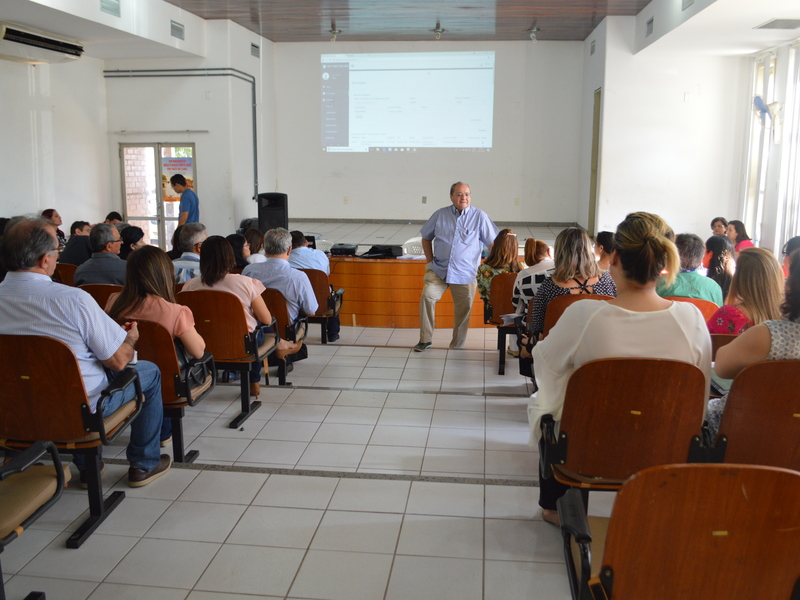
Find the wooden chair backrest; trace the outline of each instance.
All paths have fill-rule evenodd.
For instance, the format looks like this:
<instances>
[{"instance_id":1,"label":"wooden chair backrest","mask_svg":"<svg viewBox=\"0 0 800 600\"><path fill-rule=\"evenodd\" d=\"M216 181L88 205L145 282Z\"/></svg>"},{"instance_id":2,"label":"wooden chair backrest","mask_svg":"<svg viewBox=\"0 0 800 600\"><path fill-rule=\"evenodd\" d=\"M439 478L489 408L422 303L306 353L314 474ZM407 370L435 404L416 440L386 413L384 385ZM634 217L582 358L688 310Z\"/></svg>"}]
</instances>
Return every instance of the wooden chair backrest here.
<instances>
[{"instance_id":1,"label":"wooden chair backrest","mask_svg":"<svg viewBox=\"0 0 800 600\"><path fill-rule=\"evenodd\" d=\"M245 348L245 340L250 334L247 324L245 309L240 299L234 293L218 290L196 290L192 291L181 291L177 296L178 303L189 307L192 311L195 321L195 328L206 343L206 350L212 354L216 362L243 362L249 356Z\"/></svg>"},{"instance_id":2,"label":"wooden chair backrest","mask_svg":"<svg viewBox=\"0 0 800 600\"><path fill-rule=\"evenodd\" d=\"M266 288L261 296L271 314L271 316L277 320L278 331L281 339L290 339L293 337L292 330L292 322L289 317L288 309L285 298L279 291L270 288Z\"/></svg>"},{"instance_id":3,"label":"wooden chair backrest","mask_svg":"<svg viewBox=\"0 0 800 600\"><path fill-rule=\"evenodd\" d=\"M122 286L109 284L85 284L78 287L91 295L99 305L101 309L105 310L108 300L111 295L122 291Z\"/></svg>"},{"instance_id":4,"label":"wooden chair backrest","mask_svg":"<svg viewBox=\"0 0 800 600\"><path fill-rule=\"evenodd\" d=\"M77 265L73 265L68 263L58 263L56 267L56 271L62 283L70 286L74 286L74 275Z\"/></svg>"},{"instance_id":5,"label":"wooden chair backrest","mask_svg":"<svg viewBox=\"0 0 800 600\"><path fill-rule=\"evenodd\" d=\"M736 376L729 392L721 421L719 435L727 437L726 463L765 465L800 470L800 388L800 360L777 360L756 363L747 367Z\"/></svg>"},{"instance_id":6,"label":"wooden chair backrest","mask_svg":"<svg viewBox=\"0 0 800 600\"><path fill-rule=\"evenodd\" d=\"M137 319L138 328L140 336L136 346L139 359L150 361L156 364L161 372L162 390L162 400L166 404L180 401L175 384L175 375L180 376L181 372L175 347L175 343L172 334L162 325L155 322Z\"/></svg>"},{"instance_id":7,"label":"wooden chair backrest","mask_svg":"<svg viewBox=\"0 0 800 600\"><path fill-rule=\"evenodd\" d=\"M712 348L712 361L715 360L716 354L718 349L726 345L736 339L739 336L735 334L711 334Z\"/></svg>"},{"instance_id":8,"label":"wooden chair backrest","mask_svg":"<svg viewBox=\"0 0 800 600\"><path fill-rule=\"evenodd\" d=\"M608 529L602 565L613 570L612 598L645 598L652 600L683 598L701 598L711 600L747 600L755 598L789 599L800 575L800 512L796 508L800 490L800 472L757 466L705 464L684 464L652 468L639 473L623 485L617 496Z\"/></svg>"},{"instance_id":9,"label":"wooden chair backrest","mask_svg":"<svg viewBox=\"0 0 800 600\"><path fill-rule=\"evenodd\" d=\"M578 368L568 380L559 435L568 434L566 469L583 476L623 480L649 466L687 462L692 437L700 435L707 392L705 376L699 368L686 362L663 359L629 358L612 358L591 361Z\"/></svg>"},{"instance_id":10,"label":"wooden chair backrest","mask_svg":"<svg viewBox=\"0 0 800 600\"><path fill-rule=\"evenodd\" d=\"M502 325L503 321L500 315L516 313L512 300L514 283L517 275L516 273L501 273L493 277L491 281L489 301L492 307L492 318L490 322L498 325Z\"/></svg>"},{"instance_id":11,"label":"wooden chair backrest","mask_svg":"<svg viewBox=\"0 0 800 600\"><path fill-rule=\"evenodd\" d=\"M80 406L89 403L76 356L67 344L49 337L28 335L24 336L0 335L0 363L3 367L0 377L0 438L19 440L51 440L57 443L86 437Z\"/></svg>"},{"instance_id":12,"label":"wooden chair backrest","mask_svg":"<svg viewBox=\"0 0 800 600\"><path fill-rule=\"evenodd\" d=\"M307 275L311 283L317 302L319 306L315 316L323 316L331 310L328 307L328 300L331 294L328 276L324 271L313 269L298 269Z\"/></svg>"},{"instance_id":13,"label":"wooden chair backrest","mask_svg":"<svg viewBox=\"0 0 800 600\"><path fill-rule=\"evenodd\" d=\"M687 302L693 304L699 308L706 322L712 317L719 308L720 307L713 302L703 299L680 297L665 297L665 299L674 301Z\"/></svg>"},{"instance_id":14,"label":"wooden chair backrest","mask_svg":"<svg viewBox=\"0 0 800 600\"><path fill-rule=\"evenodd\" d=\"M554 298L548 303L545 314L544 327L543 335L546 337L569 305L580 300L606 300L613 299L613 297L599 294L565 294Z\"/></svg>"}]
</instances>

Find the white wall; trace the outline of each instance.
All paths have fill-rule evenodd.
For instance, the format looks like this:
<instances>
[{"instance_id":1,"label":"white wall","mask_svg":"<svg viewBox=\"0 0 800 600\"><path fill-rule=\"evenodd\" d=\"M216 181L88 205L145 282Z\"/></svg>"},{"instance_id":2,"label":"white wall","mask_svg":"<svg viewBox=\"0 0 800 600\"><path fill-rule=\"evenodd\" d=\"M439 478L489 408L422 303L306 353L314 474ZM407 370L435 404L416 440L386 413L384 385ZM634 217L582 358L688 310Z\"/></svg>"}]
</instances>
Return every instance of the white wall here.
<instances>
[{"instance_id":1,"label":"white wall","mask_svg":"<svg viewBox=\"0 0 800 600\"><path fill-rule=\"evenodd\" d=\"M374 219L427 219L434 209L447 203L449 184L460 179L471 184L474 204L498 220L554 222L575 222L579 183L577 178L580 149L582 46L581 42L418 43L349 43L337 41L334 48L329 42L275 44L276 62L278 175L277 190L289 194L290 217ZM490 153L438 151L418 154L328 153L321 151L319 61L322 53L495 50L495 101L493 147Z\"/></svg>"},{"instance_id":2,"label":"white wall","mask_svg":"<svg viewBox=\"0 0 800 600\"><path fill-rule=\"evenodd\" d=\"M0 60L0 183L0 215L9 216L56 208L65 221L64 231L73 220L95 220L104 218L108 207L109 158L106 134L105 88L102 74L103 62L88 57L74 63L34 66Z\"/></svg>"},{"instance_id":3,"label":"white wall","mask_svg":"<svg viewBox=\"0 0 800 600\"><path fill-rule=\"evenodd\" d=\"M613 230L628 212L642 210L658 213L668 221L677 232L693 232L705 238L710 232L709 223L714 216L738 214L741 154L746 120L747 66L745 59L702 56L674 56L658 52L657 45L633 55L635 17L609 17L607 21L606 56L603 106L601 180L597 220L598 230ZM584 89L584 96L594 92Z\"/></svg>"}]
</instances>

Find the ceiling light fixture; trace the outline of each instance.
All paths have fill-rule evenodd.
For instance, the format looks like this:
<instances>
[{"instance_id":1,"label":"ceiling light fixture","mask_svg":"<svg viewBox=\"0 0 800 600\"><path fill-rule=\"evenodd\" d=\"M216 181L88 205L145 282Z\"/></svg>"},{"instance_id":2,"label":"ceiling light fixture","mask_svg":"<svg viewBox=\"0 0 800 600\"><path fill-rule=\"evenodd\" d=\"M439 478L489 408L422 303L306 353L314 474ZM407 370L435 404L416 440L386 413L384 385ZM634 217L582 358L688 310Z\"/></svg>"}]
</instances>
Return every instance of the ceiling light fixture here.
<instances>
[{"instance_id":1,"label":"ceiling light fixture","mask_svg":"<svg viewBox=\"0 0 800 600\"><path fill-rule=\"evenodd\" d=\"M338 34L342 33L342 31L334 28L333 28L329 31L331 35L331 42L335 42Z\"/></svg>"},{"instance_id":2,"label":"ceiling light fixture","mask_svg":"<svg viewBox=\"0 0 800 600\"><path fill-rule=\"evenodd\" d=\"M435 34L435 39L438 40L441 38L441 34L445 32L446 30L440 26L440 25L437 21L436 28L432 30Z\"/></svg>"},{"instance_id":3,"label":"ceiling light fixture","mask_svg":"<svg viewBox=\"0 0 800 600\"><path fill-rule=\"evenodd\" d=\"M537 34L540 30L536 27L533 28L529 30L528 29L528 33L532 42L535 43L537 42Z\"/></svg>"}]
</instances>

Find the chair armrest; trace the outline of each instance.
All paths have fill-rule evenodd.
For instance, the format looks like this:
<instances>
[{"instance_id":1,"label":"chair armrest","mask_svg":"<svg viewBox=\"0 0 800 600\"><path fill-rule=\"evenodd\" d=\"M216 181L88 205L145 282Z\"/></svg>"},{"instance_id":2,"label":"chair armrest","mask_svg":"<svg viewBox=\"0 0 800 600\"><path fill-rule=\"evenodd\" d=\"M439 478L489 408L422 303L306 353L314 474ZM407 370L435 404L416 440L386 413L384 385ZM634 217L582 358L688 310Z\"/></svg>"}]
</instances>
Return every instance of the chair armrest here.
<instances>
[{"instance_id":1,"label":"chair armrest","mask_svg":"<svg viewBox=\"0 0 800 600\"><path fill-rule=\"evenodd\" d=\"M327 301L328 309L333 310L334 314L338 314L339 308L340 310L343 300L344 288L340 288L336 291L331 293Z\"/></svg>"},{"instance_id":2,"label":"chair armrest","mask_svg":"<svg viewBox=\"0 0 800 600\"><path fill-rule=\"evenodd\" d=\"M11 460L0 467L0 481L4 480L10 476L24 471L33 465L48 452L47 442L41 441L37 441Z\"/></svg>"},{"instance_id":3,"label":"chair armrest","mask_svg":"<svg viewBox=\"0 0 800 600\"><path fill-rule=\"evenodd\" d=\"M213 356L210 352L206 351L202 357L189 361L184 368L183 379L184 388L186 391L186 399L189 406L194 406L198 400L192 397L192 388L205 382L208 377L212 377L212 383L211 388L215 387L216 383L216 370Z\"/></svg>"},{"instance_id":4,"label":"chair armrest","mask_svg":"<svg viewBox=\"0 0 800 600\"><path fill-rule=\"evenodd\" d=\"M298 316L288 327L292 331L287 332L287 338L293 342L299 342L305 339L308 331L308 316ZM298 334L302 331L302 335Z\"/></svg>"},{"instance_id":5,"label":"chair armrest","mask_svg":"<svg viewBox=\"0 0 800 600\"><path fill-rule=\"evenodd\" d=\"M127 419L128 423L141 412L142 404L144 400L138 373L134 367L128 366L103 390L97 404L96 413L91 413L87 406L84 411L84 423L87 427L87 431L97 432L103 445L107 445L119 436L125 428L120 426L111 437L107 436L104 424L104 410L107 399L115 393L123 391L133 385L135 389L135 395L134 400L136 404L134 411Z\"/></svg>"},{"instance_id":6,"label":"chair armrest","mask_svg":"<svg viewBox=\"0 0 800 600\"><path fill-rule=\"evenodd\" d=\"M256 329L261 331L265 339L269 336L275 337L275 343L274 347L276 348L281 338L278 329L277 320L274 316L269 325L261 324ZM258 350L259 346L257 342L257 332L255 331L246 336L245 341L245 349L248 354L252 354L258 356Z\"/></svg>"},{"instance_id":7,"label":"chair armrest","mask_svg":"<svg viewBox=\"0 0 800 600\"><path fill-rule=\"evenodd\" d=\"M576 488L570 488L562 497L557 500L557 507L562 530L568 533L579 543L590 543L592 538L584 505L580 490Z\"/></svg>"}]
</instances>

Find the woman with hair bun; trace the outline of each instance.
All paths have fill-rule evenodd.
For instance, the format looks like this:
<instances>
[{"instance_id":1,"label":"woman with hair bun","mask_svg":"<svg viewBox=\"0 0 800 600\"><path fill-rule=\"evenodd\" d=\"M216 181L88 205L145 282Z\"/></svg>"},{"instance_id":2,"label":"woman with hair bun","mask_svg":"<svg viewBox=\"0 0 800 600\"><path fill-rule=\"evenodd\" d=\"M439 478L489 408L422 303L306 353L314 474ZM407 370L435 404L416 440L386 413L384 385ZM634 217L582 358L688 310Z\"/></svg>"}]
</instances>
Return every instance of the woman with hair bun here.
<instances>
[{"instance_id":1,"label":"woman with hair bun","mask_svg":"<svg viewBox=\"0 0 800 600\"><path fill-rule=\"evenodd\" d=\"M611 253L613 250L613 233L608 231L601 231L595 236L594 251L598 263L598 267L603 271L608 271L610 264Z\"/></svg>"},{"instance_id":2,"label":"woman with hair bun","mask_svg":"<svg viewBox=\"0 0 800 600\"><path fill-rule=\"evenodd\" d=\"M540 437L540 419L550 413L556 421L560 420L568 380L574 371L589 361L607 358L659 358L677 360L696 365L704 372L708 386L711 368L711 342L701 313L693 304L667 300L658 296L655 285L665 269L667 284L671 285L680 264L671 229L658 215L638 212L629 214L616 230L610 266L610 271L616 284L616 298L606 301L576 302L569 306L545 340L536 345L533 350L535 376L539 389L529 400L528 413L532 445L537 444ZM557 524L556 500L568 489L553 478L543 479L540 472L540 503L544 520Z\"/></svg>"},{"instance_id":3,"label":"woman with hair bun","mask_svg":"<svg viewBox=\"0 0 800 600\"><path fill-rule=\"evenodd\" d=\"M739 256L736 270L724 305L720 307L708 321L708 329L710 333L734 334L739 335L749 328L767 320L774 320L780 318L780 306L783 299L783 290L784 282L782 269L774 255L764 248L747 248Z\"/></svg>"},{"instance_id":4,"label":"woman with hair bun","mask_svg":"<svg viewBox=\"0 0 800 600\"><path fill-rule=\"evenodd\" d=\"M705 241L706 251L702 264L707 270L707 276L717 282L720 286L722 290L723 298L727 297L736 267L735 253L734 246L730 239L725 235L713 235Z\"/></svg>"}]
</instances>

